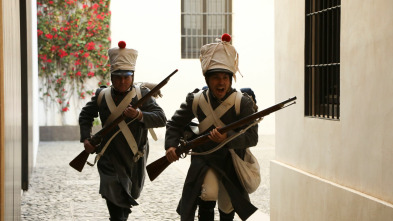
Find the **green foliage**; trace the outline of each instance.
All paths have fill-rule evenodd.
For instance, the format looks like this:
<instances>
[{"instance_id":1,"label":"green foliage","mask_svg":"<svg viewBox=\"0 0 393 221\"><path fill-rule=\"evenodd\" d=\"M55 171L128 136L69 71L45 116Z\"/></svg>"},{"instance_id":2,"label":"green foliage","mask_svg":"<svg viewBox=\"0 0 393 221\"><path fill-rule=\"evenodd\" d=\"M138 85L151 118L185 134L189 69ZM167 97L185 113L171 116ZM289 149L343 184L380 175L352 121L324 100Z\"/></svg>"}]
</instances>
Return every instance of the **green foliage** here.
<instances>
[{"instance_id":1,"label":"green foliage","mask_svg":"<svg viewBox=\"0 0 393 221\"><path fill-rule=\"evenodd\" d=\"M110 35L110 23L111 13L109 10L110 0L37 0L37 23L39 74L39 78L44 86L40 90L40 96L47 105L54 101L58 106L60 111L65 112L69 110L69 101L76 91L79 99L85 99L86 94L92 95L95 91L85 88L86 79L97 78L100 85L109 85L110 80L108 59L107 54L111 42Z\"/></svg>"},{"instance_id":2,"label":"green foliage","mask_svg":"<svg viewBox=\"0 0 393 221\"><path fill-rule=\"evenodd\" d=\"M101 121L99 117L95 118L94 117L93 126L96 126L101 125Z\"/></svg>"}]
</instances>

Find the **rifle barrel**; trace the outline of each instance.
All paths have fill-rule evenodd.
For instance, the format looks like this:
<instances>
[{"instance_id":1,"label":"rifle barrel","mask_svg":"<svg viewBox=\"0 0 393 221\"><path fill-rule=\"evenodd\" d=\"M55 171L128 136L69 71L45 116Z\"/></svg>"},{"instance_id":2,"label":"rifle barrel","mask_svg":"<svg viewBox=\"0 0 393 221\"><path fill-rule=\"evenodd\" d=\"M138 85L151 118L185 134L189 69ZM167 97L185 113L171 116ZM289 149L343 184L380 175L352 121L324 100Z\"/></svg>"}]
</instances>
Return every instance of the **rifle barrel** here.
<instances>
[{"instance_id":1,"label":"rifle barrel","mask_svg":"<svg viewBox=\"0 0 393 221\"><path fill-rule=\"evenodd\" d=\"M139 100L137 102L133 107L135 109L141 107L145 101L159 90L165 85L166 85L170 78L171 77L179 70L177 69L174 71L162 81L151 90L144 96ZM121 122L127 117L122 114L104 128L103 128L94 135L92 136L95 137L102 137L104 136L111 131Z\"/></svg>"},{"instance_id":2,"label":"rifle barrel","mask_svg":"<svg viewBox=\"0 0 393 221\"><path fill-rule=\"evenodd\" d=\"M104 128L103 128L95 134L94 134L90 140L91 144L95 146L99 144L101 141L103 136L104 136L114 129L118 124L126 118L127 117L122 114ZM133 108L138 108L143 105L143 104L148 98L152 96L163 87L176 72L178 72L178 68L169 75L151 90L144 96L140 99L139 99L135 105L133 105ZM85 165L89 155L90 154L85 151L83 151L69 163L69 165L80 172L81 172L84 166Z\"/></svg>"},{"instance_id":3,"label":"rifle barrel","mask_svg":"<svg viewBox=\"0 0 393 221\"><path fill-rule=\"evenodd\" d=\"M288 107L284 105L286 104L295 100L296 100L296 96L287 100L275 105L263 110L243 118L239 120L229 124L217 130L221 133L225 133L231 130L233 130L250 123L258 119L268 115L276 111L286 107ZM179 157L181 154L189 152L189 150L206 142L209 141L208 134L206 134L198 137L190 141L185 143L182 147L177 149L176 153L177 153Z\"/></svg>"},{"instance_id":4,"label":"rifle barrel","mask_svg":"<svg viewBox=\"0 0 393 221\"><path fill-rule=\"evenodd\" d=\"M268 108L250 115L230 124L218 129L219 133L225 133L231 130L236 129L244 125L249 124L257 119L261 118L290 105L285 105L288 103L297 100L296 96ZM153 162L149 164L146 168L149 178L152 181L162 173L171 163L167 160L166 155ZM177 156L181 156L182 154L187 153L193 148L209 141L208 134L204 134L188 142L187 141L180 145L176 150Z\"/></svg>"}]
</instances>

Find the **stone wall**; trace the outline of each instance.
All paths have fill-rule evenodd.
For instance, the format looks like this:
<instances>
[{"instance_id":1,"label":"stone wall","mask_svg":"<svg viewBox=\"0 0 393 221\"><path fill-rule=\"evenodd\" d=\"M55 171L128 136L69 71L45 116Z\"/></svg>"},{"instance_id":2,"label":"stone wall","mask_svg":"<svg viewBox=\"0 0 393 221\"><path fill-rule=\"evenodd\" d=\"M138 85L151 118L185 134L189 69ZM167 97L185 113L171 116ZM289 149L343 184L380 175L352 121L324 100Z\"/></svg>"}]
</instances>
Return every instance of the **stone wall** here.
<instances>
[{"instance_id":1,"label":"stone wall","mask_svg":"<svg viewBox=\"0 0 393 221\"><path fill-rule=\"evenodd\" d=\"M40 129L40 141L62 141L79 140L80 138L80 130L78 125L68 125L66 126L41 126ZM94 126L92 132L92 134L94 134L100 130L102 126Z\"/></svg>"}]
</instances>

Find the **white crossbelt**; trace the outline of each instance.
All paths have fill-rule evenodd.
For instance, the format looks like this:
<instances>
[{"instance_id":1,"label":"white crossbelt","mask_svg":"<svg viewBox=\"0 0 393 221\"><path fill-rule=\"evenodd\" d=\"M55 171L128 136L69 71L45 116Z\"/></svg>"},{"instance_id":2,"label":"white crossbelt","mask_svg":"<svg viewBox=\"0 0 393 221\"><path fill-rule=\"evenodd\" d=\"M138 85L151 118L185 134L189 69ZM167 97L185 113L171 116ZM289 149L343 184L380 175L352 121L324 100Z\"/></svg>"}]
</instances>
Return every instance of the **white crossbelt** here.
<instances>
[{"instance_id":1,"label":"white crossbelt","mask_svg":"<svg viewBox=\"0 0 393 221\"><path fill-rule=\"evenodd\" d=\"M105 93L105 97L107 105L111 113L111 114L106 121L104 126L105 126L114 120L122 114L123 114L123 112L131 102L132 100L136 95L136 92L134 87L131 92L130 91L117 107L115 103L114 102L110 91ZM132 151L135 155L138 151L138 149L137 144L133 135L130 130L130 129L125 121L123 119L118 125Z\"/></svg>"},{"instance_id":2,"label":"white crossbelt","mask_svg":"<svg viewBox=\"0 0 393 221\"><path fill-rule=\"evenodd\" d=\"M96 155L95 159L93 164L88 162L89 166L94 166L95 164L100 158L104 153L111 142L116 136L118 133L122 132L130 148L134 155L134 162L138 161L144 154L144 153L138 150L138 147L134 137L129 129L128 124L132 123L136 118L127 123L123 119L118 125L120 129L115 133L112 136L106 143L102 149L101 152ZM131 102L136 95L136 91L134 87L121 102L118 106L116 106L111 95L111 88L107 88L102 90L99 96L99 105L102 98L101 93L105 93L102 95L105 96L106 102L111 114L106 121L104 127L121 115L126 108Z\"/></svg>"},{"instance_id":3,"label":"white crossbelt","mask_svg":"<svg viewBox=\"0 0 393 221\"><path fill-rule=\"evenodd\" d=\"M235 104L236 113L240 112L240 103L242 95L241 93L237 92L232 93L229 97L222 102L214 111L210 104L209 91L208 89L206 93L207 97L207 102L202 95L202 93L198 93L194 95L193 110L196 110L196 107L199 106L206 117L203 121L199 123L198 128L199 126L199 132L202 133L206 130L213 125L217 127L222 127L226 125L219 119ZM196 111L194 111L194 115L196 115Z\"/></svg>"}]
</instances>

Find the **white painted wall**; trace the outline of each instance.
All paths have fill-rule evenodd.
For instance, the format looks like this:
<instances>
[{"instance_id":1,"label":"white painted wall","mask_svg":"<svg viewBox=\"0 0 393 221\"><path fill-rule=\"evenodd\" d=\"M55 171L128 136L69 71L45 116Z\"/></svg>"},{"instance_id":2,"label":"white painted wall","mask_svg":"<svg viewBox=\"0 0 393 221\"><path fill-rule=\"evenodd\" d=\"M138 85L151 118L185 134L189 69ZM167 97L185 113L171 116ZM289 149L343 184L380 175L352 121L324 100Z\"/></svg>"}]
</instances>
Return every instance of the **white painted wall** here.
<instances>
[{"instance_id":1,"label":"white painted wall","mask_svg":"<svg viewBox=\"0 0 393 221\"><path fill-rule=\"evenodd\" d=\"M172 116L175 110L179 107L181 102L185 100L186 94L194 89L206 85L201 71L199 59L182 60L180 55L181 25L181 8L180 1L163 1L157 0L141 1L117 0L111 2L111 10L112 14L111 29L112 47L116 47L119 40L125 40L128 47L138 50L139 54L137 61L135 81L148 81L158 83L175 69L179 69L179 71L162 90L164 97L157 100L164 110L168 118ZM237 81L233 86L237 88L250 87L255 91L260 109L273 105L274 101L274 29L273 0L251 0L246 2L238 0L233 0L234 17L233 24L233 44L240 54L240 69L244 77L238 77ZM40 116L40 125L61 125L62 123L56 111L51 110ZM267 134L274 134L274 115L265 118L260 125L260 133ZM77 125L77 117L83 104L67 113L64 124ZM45 113L41 103L40 112Z\"/></svg>"},{"instance_id":2,"label":"white painted wall","mask_svg":"<svg viewBox=\"0 0 393 221\"><path fill-rule=\"evenodd\" d=\"M1 155L1 196L0 211L1 209L0 219L5 220L14 220L20 217L21 211L20 205L21 199L21 151L22 153L21 144L22 135L21 132L21 103L20 99L21 95L21 66L20 27L19 1L0 1L0 7L1 25L0 38L1 42L0 47L0 55L1 59L0 70L2 76L0 89L1 91L1 118L1 145L0 149Z\"/></svg>"},{"instance_id":3,"label":"white painted wall","mask_svg":"<svg viewBox=\"0 0 393 221\"><path fill-rule=\"evenodd\" d=\"M32 129L31 140L33 149L31 159L33 160L32 165L35 165L38 150L39 138L39 105L38 82L38 56L34 56L38 54L37 37L36 33L37 27L37 8L36 6L37 4L35 0L30 0L26 2L26 6L27 18L32 22L27 22L27 29L28 27L27 35L28 43L27 41L28 51L30 59L28 59L29 72L29 76L32 80L31 90L32 94L32 112L30 117L32 117L31 128Z\"/></svg>"},{"instance_id":4,"label":"white painted wall","mask_svg":"<svg viewBox=\"0 0 393 221\"><path fill-rule=\"evenodd\" d=\"M275 88L274 67L274 0L251 0L247 1L235 0L233 2L234 17L233 30L234 39L233 44L236 48L239 54L239 67L241 72L244 76L243 78L239 77L237 82L234 86L237 88L250 87L255 91L259 110L262 110L275 104L275 97L274 92ZM259 125L259 133L264 134L275 134L275 114L266 117Z\"/></svg>"},{"instance_id":5,"label":"white painted wall","mask_svg":"<svg viewBox=\"0 0 393 221\"><path fill-rule=\"evenodd\" d=\"M275 0L275 40L276 100L285 99L288 93L298 97L297 104L276 114L276 158L271 167L271 220L386 220L393 220L393 173L391 169L393 165L393 137L389 135L393 129L393 103L391 99L393 95L391 66L393 54L393 28L393 16L390 12L393 8L393 2L388 0L372 1L342 1L341 14L340 109L340 121L335 121L304 117L304 23L305 19L304 0Z\"/></svg>"}]
</instances>

